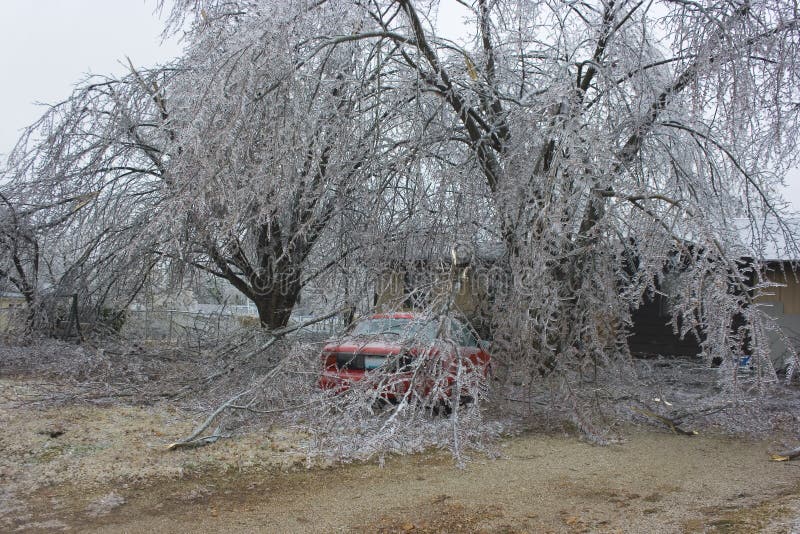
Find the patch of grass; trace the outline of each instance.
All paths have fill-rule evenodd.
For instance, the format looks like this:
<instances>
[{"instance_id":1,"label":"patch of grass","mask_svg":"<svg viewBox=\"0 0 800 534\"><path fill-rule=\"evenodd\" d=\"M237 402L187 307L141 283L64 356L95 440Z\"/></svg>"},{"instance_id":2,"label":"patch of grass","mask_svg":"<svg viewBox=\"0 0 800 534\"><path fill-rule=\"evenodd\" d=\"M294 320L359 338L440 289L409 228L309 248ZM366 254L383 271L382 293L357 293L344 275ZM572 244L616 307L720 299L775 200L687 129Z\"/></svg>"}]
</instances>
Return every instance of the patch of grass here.
<instances>
[{"instance_id":1,"label":"patch of grass","mask_svg":"<svg viewBox=\"0 0 800 534\"><path fill-rule=\"evenodd\" d=\"M102 450L108 448L109 444L76 444L61 443L47 446L46 446L34 454L33 458L35 463L42 464L51 462L61 457L66 456L80 457L89 455Z\"/></svg>"},{"instance_id":2,"label":"patch of grass","mask_svg":"<svg viewBox=\"0 0 800 534\"><path fill-rule=\"evenodd\" d=\"M60 444L54 446L46 447L36 453L33 457L34 462L40 464L48 463L63 455L68 447Z\"/></svg>"},{"instance_id":3,"label":"patch of grass","mask_svg":"<svg viewBox=\"0 0 800 534\"><path fill-rule=\"evenodd\" d=\"M720 517L707 522L703 522L695 524L687 524L687 530L708 532L722 534L744 534L762 531L771 523L790 514L791 510L787 507L771 501L767 501L753 507L744 508L732 511L723 511Z\"/></svg>"}]
</instances>

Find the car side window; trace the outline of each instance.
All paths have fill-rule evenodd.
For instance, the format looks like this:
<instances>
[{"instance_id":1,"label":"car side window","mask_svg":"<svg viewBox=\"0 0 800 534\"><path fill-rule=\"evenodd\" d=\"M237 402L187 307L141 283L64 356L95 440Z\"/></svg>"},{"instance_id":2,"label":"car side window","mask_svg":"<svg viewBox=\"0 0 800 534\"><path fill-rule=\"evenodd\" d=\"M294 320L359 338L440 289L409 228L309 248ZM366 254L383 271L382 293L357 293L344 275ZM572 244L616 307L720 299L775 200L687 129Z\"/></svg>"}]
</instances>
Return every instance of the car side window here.
<instances>
[{"instance_id":1,"label":"car side window","mask_svg":"<svg viewBox=\"0 0 800 534\"><path fill-rule=\"evenodd\" d=\"M470 347L477 347L478 345L477 339L475 337L469 328L467 327L466 329L465 346Z\"/></svg>"},{"instance_id":2,"label":"car side window","mask_svg":"<svg viewBox=\"0 0 800 534\"><path fill-rule=\"evenodd\" d=\"M451 326L454 340L456 340L462 347L476 347L479 346L475 337L468 326L457 321L453 320Z\"/></svg>"}]
</instances>

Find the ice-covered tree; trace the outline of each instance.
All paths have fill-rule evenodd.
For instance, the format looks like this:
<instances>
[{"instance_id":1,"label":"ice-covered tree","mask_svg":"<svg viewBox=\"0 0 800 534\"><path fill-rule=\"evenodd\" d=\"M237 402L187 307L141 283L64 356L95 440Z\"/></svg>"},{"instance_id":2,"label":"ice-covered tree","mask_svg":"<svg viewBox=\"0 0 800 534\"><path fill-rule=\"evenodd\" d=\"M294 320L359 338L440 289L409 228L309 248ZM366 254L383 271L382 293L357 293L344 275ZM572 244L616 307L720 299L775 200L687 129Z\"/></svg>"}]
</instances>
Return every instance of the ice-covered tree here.
<instances>
[{"instance_id":1,"label":"ice-covered tree","mask_svg":"<svg viewBox=\"0 0 800 534\"><path fill-rule=\"evenodd\" d=\"M86 86L42 121L32 150L17 153L17 184L51 179L57 199L105 191L88 201L94 206L124 206L125 219L145 218L138 251L222 276L257 304L264 325L285 324L316 246L327 250L314 266L337 265L337 252L357 250L362 261L379 263L386 255L374 244L402 242L404 233L424 227L438 247L448 241L501 242L506 250L499 270L510 275L494 298L504 313L495 315L498 347L509 354L529 356L532 368L546 374L624 354L631 310L655 290L671 291L674 327L689 335L700 335L707 356L731 357L746 347L756 350L763 335L758 307L751 305L750 274L735 263L743 251L729 224L731 217L780 218L786 213L777 191L784 172L794 161L798 109L797 18L789 2L551 2L484 0L448 3L433 1L246 1L189 0L174 3L173 27L189 28L186 53L174 65ZM465 19L461 38L442 38L439 22L456 9ZM89 95L102 95L102 105L95 105Z\"/></svg>"},{"instance_id":2,"label":"ice-covered tree","mask_svg":"<svg viewBox=\"0 0 800 534\"><path fill-rule=\"evenodd\" d=\"M244 17L204 19L187 38L186 54L172 65L149 70L134 69L122 79L88 79L70 98L54 107L28 131L9 164L10 190L21 209L37 206L55 221L49 227L72 241L83 238L96 243L94 253L116 259L131 249L143 264L168 263L179 280L186 269L199 268L226 280L256 305L262 324L271 328L284 326L305 282L316 273L304 272L309 254L325 232L349 232L374 215L374 204L408 156L402 141L384 133L404 130L402 111L409 97L383 89L378 60L357 41L322 50L312 37L322 27L359 25L336 10L306 18L298 6L276 2L271 9L252 10ZM62 269L76 269L71 262L85 262L83 251L78 245L62 263ZM324 270L353 247L347 247L314 264ZM103 237L109 234L125 236L111 243ZM77 267L84 279L96 274Z\"/></svg>"},{"instance_id":3,"label":"ice-covered tree","mask_svg":"<svg viewBox=\"0 0 800 534\"><path fill-rule=\"evenodd\" d=\"M379 74L396 87L405 86L424 104L413 108L415 122L438 136L427 135L419 159L449 157L455 186L481 187L490 209L473 209L476 241L491 234L505 244L507 269L514 284L499 300L505 311L496 331L509 352L531 356L542 373L624 352L631 311L649 292L670 287L675 328L701 336L706 355L727 357L748 348L754 351L763 335L759 313L747 284L748 272L735 264L743 251L729 224L732 217L781 218L786 212L777 192L782 174L794 161L797 120L797 71L798 22L791 2L549 2L477 0L450 4L399 0L391 2L290 3L305 8L304 19L337 9L345 20L359 19L359 26L329 26L309 36L316 55L353 41L370 42L383 64ZM197 12L199 25L221 18L246 18L269 3L178 2L175 16ZM463 39L456 42L439 36L438 23L457 4L466 19ZM668 270L678 279L669 284L659 282Z\"/></svg>"},{"instance_id":4,"label":"ice-covered tree","mask_svg":"<svg viewBox=\"0 0 800 534\"><path fill-rule=\"evenodd\" d=\"M698 336L707 359L722 358L728 385L736 382L738 356L752 350L763 378L772 375L763 332L768 321L754 302L762 277L757 257L747 266L738 261L752 250L731 227L733 217L750 218L754 229L770 227L796 252L792 234L782 221L788 210L778 195L783 174L796 163L800 30L793 2L768 2L653 0L566 1L532 0L362 0L285 2L301 20L358 20L358 24L325 24L307 35L309 60L356 41L380 61L376 74L386 90L410 95L415 105L406 107L408 147L414 157L404 161L413 189L396 180L389 189L393 208L403 204L410 225L427 231L406 242L417 253L421 242L437 254L448 241L471 241L476 248L500 242L505 252L494 266L494 357L530 375L527 384L549 377L559 404L572 407L573 419L585 432L594 435L576 377L626 356L633 309L656 292L668 293L674 328L682 334ZM192 21L199 32L225 21L233 26L275 7L272 3L211 0L177 1L172 22ZM398 435L420 436L414 414L402 419L403 403L366 443L378 450ZM441 31L442 21L456 12L465 18L461 37L446 38ZM366 413L362 430L375 422L374 413L349 406L339 413ZM615 399L599 386L590 402L594 405ZM654 397L637 391L630 398L649 401ZM453 444L459 441L458 422L453 422ZM754 232L756 240L771 237Z\"/></svg>"}]
</instances>

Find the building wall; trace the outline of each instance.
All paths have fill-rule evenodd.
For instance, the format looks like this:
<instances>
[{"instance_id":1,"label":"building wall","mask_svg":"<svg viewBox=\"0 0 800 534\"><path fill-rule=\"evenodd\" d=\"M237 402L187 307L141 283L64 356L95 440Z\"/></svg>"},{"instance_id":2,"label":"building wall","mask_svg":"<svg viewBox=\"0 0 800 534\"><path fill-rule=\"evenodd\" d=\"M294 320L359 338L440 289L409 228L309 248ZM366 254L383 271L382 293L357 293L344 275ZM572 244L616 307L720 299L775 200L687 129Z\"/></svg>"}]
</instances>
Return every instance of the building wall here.
<instances>
[{"instance_id":1,"label":"building wall","mask_svg":"<svg viewBox=\"0 0 800 534\"><path fill-rule=\"evenodd\" d=\"M699 341L693 336L689 335L681 339L673 332L666 309L660 298L646 301L633 315L633 326L629 340L629 347L634 354L695 355L700 351ZM783 334L800 350L800 282L790 270L787 275L777 270L768 272L769 280L782 285L772 288L771 294L761 297L758 301L769 306L764 309L774 317ZM381 311L409 311L415 307L407 300L408 292L419 289L419 280L410 280L403 270L392 270L384 273L376 288L376 310ZM455 303L457 310L464 314L480 331L479 322L482 309L487 303L487 288L475 277L462 278L460 290L456 295ZM427 298L443 299L450 289L450 271L438 270L434 272L428 271L424 286L428 287ZM783 367L789 354L779 333L769 332L769 342L772 360L776 367Z\"/></svg>"},{"instance_id":2,"label":"building wall","mask_svg":"<svg viewBox=\"0 0 800 534\"><path fill-rule=\"evenodd\" d=\"M0 331L7 332L14 322L12 316L20 310L25 307L25 301L23 297L9 296L0 296Z\"/></svg>"},{"instance_id":3,"label":"building wall","mask_svg":"<svg viewBox=\"0 0 800 534\"><path fill-rule=\"evenodd\" d=\"M404 302L406 298L404 288L404 273L399 271L388 271L383 273L377 282L375 303L376 311L382 312L397 311L404 311Z\"/></svg>"},{"instance_id":4,"label":"building wall","mask_svg":"<svg viewBox=\"0 0 800 534\"><path fill-rule=\"evenodd\" d=\"M759 298L759 302L768 303L780 303L783 311L779 312L786 315L800 315L800 280L796 277L800 276L800 273L784 272L773 270L767 273L767 279L771 282L782 284L782 286L770 288L769 291L772 295L766 295Z\"/></svg>"},{"instance_id":5,"label":"building wall","mask_svg":"<svg viewBox=\"0 0 800 534\"><path fill-rule=\"evenodd\" d=\"M451 275L450 271L432 271L424 272L416 278L412 275L410 279L407 273L401 270L392 270L384 273L377 282L375 303L377 311L383 312L394 311L410 311L416 308L421 309L432 302L442 302L448 297L452 287ZM481 307L486 300L486 288L467 271L467 275L458 277L460 285L455 295L454 304L456 309L470 319L475 315L479 314ZM417 298L408 298L413 291Z\"/></svg>"},{"instance_id":6,"label":"building wall","mask_svg":"<svg viewBox=\"0 0 800 534\"><path fill-rule=\"evenodd\" d=\"M800 279L800 273L793 272L789 266L782 272L778 266L766 273L769 281L783 285L768 289L770 294L759 297L758 302L764 304L763 310L774 318L782 332L768 331L771 357L773 364L778 368L784 367L790 355L783 338L787 338L795 350L800 350Z\"/></svg>"},{"instance_id":7,"label":"building wall","mask_svg":"<svg viewBox=\"0 0 800 534\"><path fill-rule=\"evenodd\" d=\"M655 294L652 298L645 298L644 302L631 314L633 323L628 340L629 349L633 355L658 355L695 356L700 353L700 342L691 332L682 338L675 333L670 322L669 301L662 295Z\"/></svg>"}]
</instances>

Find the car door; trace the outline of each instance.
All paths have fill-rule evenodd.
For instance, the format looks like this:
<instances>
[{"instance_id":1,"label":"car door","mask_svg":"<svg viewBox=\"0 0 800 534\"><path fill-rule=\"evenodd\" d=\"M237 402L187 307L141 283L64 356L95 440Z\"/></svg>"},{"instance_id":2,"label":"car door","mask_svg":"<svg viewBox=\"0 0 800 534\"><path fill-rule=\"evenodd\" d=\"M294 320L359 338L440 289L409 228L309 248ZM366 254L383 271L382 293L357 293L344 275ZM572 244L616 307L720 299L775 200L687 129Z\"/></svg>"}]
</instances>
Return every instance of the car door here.
<instances>
[{"instance_id":1,"label":"car door","mask_svg":"<svg viewBox=\"0 0 800 534\"><path fill-rule=\"evenodd\" d=\"M476 337L470 328L466 325L457 320L453 320L451 326L452 338L459 343L459 353L464 363L469 362L469 365L473 370L478 371L485 376L487 372L490 358L488 353L481 347Z\"/></svg>"}]
</instances>

